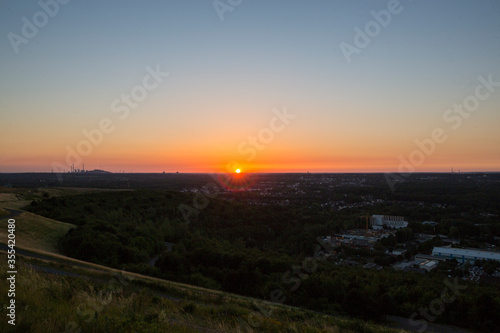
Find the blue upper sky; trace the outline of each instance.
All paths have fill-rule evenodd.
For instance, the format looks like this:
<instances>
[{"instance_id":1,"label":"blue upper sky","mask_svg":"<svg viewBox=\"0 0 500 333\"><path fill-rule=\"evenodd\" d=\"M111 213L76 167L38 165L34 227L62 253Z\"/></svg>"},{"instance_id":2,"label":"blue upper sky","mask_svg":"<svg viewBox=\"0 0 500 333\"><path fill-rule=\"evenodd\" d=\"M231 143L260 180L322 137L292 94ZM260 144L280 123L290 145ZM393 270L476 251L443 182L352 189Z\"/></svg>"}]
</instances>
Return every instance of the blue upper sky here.
<instances>
[{"instance_id":1,"label":"blue upper sky","mask_svg":"<svg viewBox=\"0 0 500 333\"><path fill-rule=\"evenodd\" d=\"M442 118L445 110L474 92L479 76L493 75L500 82L500 1L488 0L399 1L303 0L220 0L221 8L231 8L219 16L212 0L140 1L72 1L59 5L55 0L27 1L1 0L0 5L0 152L5 152L0 171L32 170L48 171L53 160L64 160L66 145L75 146L81 139L82 129L95 127L101 118L110 114L110 102L140 83L146 67L159 67L171 76L126 120L93 152L96 162L112 150L121 152L105 163L116 170L119 164L127 165L119 169L162 171L163 167L150 165L158 151L152 148L146 165L130 163L140 157L135 149L126 149L133 143L154 148L161 141L167 154L175 155L179 146L199 157L199 150L221 149L219 159L226 159L247 136L260 130L272 115L271 108L284 106L300 115L295 123L261 154L259 163L280 164L266 159L274 150L305 157L303 161L297 157L290 163L318 165L317 170L339 170L334 164L360 166L376 147L380 162L374 156L366 170L397 169L398 155L408 155L414 148L414 139L427 137L433 128L444 126ZM440 153L430 157L423 169L441 170L441 165L462 164L465 170L478 151L483 153L479 159L486 169L500 168L497 128L500 118L500 95L500 90L481 105L480 111L444 144ZM372 14L396 5L398 10L370 41L347 61L340 46L344 42L355 46L355 27L363 30L374 18ZM13 48L12 34L23 37L23 17L32 23L43 18L41 2L58 11L38 28L38 32ZM460 158L455 156L463 148L471 153ZM176 168L197 169L181 163ZM166 158L162 165L176 164ZM211 161L200 159L208 167ZM490 150L483 146L491 142Z\"/></svg>"}]
</instances>

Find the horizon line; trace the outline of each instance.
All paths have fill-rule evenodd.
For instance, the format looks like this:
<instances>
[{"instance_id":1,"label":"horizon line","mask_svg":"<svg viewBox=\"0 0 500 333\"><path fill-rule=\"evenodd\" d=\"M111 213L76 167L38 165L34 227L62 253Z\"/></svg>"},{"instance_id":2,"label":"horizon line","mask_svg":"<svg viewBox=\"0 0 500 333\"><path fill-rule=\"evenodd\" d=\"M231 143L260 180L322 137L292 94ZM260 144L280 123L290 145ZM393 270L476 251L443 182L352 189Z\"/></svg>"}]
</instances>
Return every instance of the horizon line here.
<instances>
[{"instance_id":1,"label":"horizon line","mask_svg":"<svg viewBox=\"0 0 500 333\"><path fill-rule=\"evenodd\" d=\"M252 174L461 174L484 173L500 173L500 169L499 171L459 171L461 172L453 171L416 171L412 172L384 171L360 171L356 172L354 171L332 172L328 171L322 172L311 172L309 171L301 172L244 172L239 175ZM93 171L102 171L106 174L178 174L234 174L231 172L183 172L179 171L173 172L162 172L164 171L156 172L115 172L99 169L89 170L91 171L79 172L57 172L37 171L15 172L0 172L0 174L61 174L65 175L93 173Z\"/></svg>"}]
</instances>

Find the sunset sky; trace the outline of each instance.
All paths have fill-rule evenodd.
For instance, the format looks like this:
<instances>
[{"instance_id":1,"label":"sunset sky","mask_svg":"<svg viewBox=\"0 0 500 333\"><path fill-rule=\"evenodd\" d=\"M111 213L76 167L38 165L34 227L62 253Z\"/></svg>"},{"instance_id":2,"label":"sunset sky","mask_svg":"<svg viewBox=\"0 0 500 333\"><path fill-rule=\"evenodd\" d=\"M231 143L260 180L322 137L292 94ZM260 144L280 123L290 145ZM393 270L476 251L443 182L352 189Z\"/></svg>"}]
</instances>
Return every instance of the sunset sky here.
<instances>
[{"instance_id":1,"label":"sunset sky","mask_svg":"<svg viewBox=\"0 0 500 333\"><path fill-rule=\"evenodd\" d=\"M0 172L48 172L62 168L69 170L72 163L78 168L94 169L99 168L115 172L223 172L228 164L245 172L392 172L411 167L418 171L500 171L500 1L490 0L355 1L347 0L219 0L83 1L51 0L31 1L1 0L0 8ZM461 112L455 111L461 104L466 104Z\"/></svg>"}]
</instances>

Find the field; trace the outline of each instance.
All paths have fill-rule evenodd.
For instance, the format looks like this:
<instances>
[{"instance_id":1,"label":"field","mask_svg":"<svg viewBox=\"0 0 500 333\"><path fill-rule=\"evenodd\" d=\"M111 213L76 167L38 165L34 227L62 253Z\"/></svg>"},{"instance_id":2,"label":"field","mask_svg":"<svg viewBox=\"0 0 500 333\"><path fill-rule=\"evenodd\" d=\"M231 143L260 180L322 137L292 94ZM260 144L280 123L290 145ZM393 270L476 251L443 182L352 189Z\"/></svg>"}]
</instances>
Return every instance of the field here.
<instances>
[{"instance_id":1,"label":"field","mask_svg":"<svg viewBox=\"0 0 500 333\"><path fill-rule=\"evenodd\" d=\"M16 245L23 248L36 249L43 251L54 253L59 253L57 244L58 240L68 232L74 225L62 222L31 213L23 211L20 214L13 217L16 221ZM4 187L0 187L0 218L10 214L6 209L18 210L35 200L66 195L96 192L107 192L115 190L79 188L55 188L33 189L13 189ZM3 227L0 231L0 239L6 239L7 233L7 229Z\"/></svg>"},{"instance_id":2,"label":"field","mask_svg":"<svg viewBox=\"0 0 500 333\"><path fill-rule=\"evenodd\" d=\"M16 224L16 245L23 248L37 249L48 252L59 253L57 244L58 240L68 232L74 226L71 224L61 222L34 214L28 212L24 212L14 217ZM0 239L5 240L7 237L7 228L2 228L0 231Z\"/></svg>"}]
</instances>

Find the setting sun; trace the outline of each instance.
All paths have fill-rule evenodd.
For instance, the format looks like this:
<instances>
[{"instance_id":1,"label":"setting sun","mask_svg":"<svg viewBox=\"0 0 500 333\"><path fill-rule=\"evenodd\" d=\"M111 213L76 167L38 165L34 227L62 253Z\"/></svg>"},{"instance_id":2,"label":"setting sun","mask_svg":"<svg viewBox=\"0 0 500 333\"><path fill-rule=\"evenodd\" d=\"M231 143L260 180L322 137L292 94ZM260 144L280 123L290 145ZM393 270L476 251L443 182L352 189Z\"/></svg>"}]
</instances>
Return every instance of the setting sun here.
<instances>
[{"instance_id":1,"label":"setting sun","mask_svg":"<svg viewBox=\"0 0 500 333\"><path fill-rule=\"evenodd\" d=\"M241 170L240 169L236 169L235 171L237 174L241 173Z\"/></svg>"}]
</instances>

